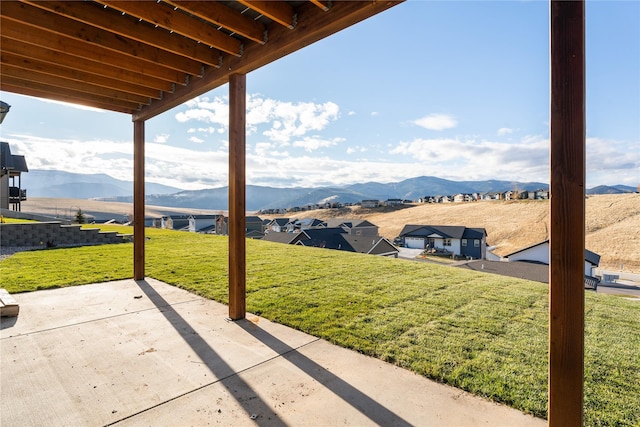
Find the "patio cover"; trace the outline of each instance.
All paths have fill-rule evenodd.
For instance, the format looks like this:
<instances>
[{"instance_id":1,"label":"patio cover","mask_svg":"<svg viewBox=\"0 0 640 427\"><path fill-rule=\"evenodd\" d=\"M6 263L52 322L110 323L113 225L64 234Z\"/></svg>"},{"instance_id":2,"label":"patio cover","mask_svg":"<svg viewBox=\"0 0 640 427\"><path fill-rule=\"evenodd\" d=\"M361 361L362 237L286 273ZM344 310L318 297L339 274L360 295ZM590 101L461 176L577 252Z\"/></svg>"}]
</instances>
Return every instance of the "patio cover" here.
<instances>
[{"instance_id":1,"label":"patio cover","mask_svg":"<svg viewBox=\"0 0 640 427\"><path fill-rule=\"evenodd\" d=\"M230 113L229 141L229 316L239 320L245 316L245 118L246 74L258 68L395 5L399 1L185 1L181 0L129 1L98 0L78 2L42 1L0 1L0 90L131 114L134 126L134 279L144 279L144 122L186 101L229 82ZM582 278L584 247L585 121L585 69L584 1L551 1L550 16L551 105L550 112L551 157L550 162L550 366L549 425L565 426L582 424L584 328L584 292ZM384 64L393 64L393 52L387 52L391 59L381 64L381 73L389 73ZM408 50L419 48L419 43L407 42ZM402 31L398 27L379 31Z\"/></svg>"}]
</instances>

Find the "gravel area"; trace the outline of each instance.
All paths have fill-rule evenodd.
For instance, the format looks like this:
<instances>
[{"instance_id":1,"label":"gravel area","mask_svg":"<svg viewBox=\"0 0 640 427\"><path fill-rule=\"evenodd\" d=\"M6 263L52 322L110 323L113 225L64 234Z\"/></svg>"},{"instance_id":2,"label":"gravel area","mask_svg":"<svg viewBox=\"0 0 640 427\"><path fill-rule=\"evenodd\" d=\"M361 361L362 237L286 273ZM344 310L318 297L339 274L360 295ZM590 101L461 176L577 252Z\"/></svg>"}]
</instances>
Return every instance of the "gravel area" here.
<instances>
[{"instance_id":1,"label":"gravel area","mask_svg":"<svg viewBox=\"0 0 640 427\"><path fill-rule=\"evenodd\" d=\"M22 246L16 247L18 246L8 247L0 246L0 260L7 258L12 255L18 252L31 250L42 249L40 246Z\"/></svg>"}]
</instances>

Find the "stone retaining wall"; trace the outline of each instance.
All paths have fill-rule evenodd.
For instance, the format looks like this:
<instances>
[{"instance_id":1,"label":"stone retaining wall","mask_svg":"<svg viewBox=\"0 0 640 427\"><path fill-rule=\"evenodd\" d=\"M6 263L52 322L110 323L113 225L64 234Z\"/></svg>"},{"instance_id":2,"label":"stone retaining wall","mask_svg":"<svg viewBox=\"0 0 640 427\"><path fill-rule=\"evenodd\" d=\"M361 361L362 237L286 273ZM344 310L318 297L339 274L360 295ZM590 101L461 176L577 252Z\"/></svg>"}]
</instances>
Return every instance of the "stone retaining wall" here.
<instances>
[{"instance_id":1,"label":"stone retaining wall","mask_svg":"<svg viewBox=\"0 0 640 427\"><path fill-rule=\"evenodd\" d=\"M28 223L10 223L0 224L0 245L4 247L25 246L58 247L92 245L120 243L130 240L128 236L120 234L116 232L103 232L98 229L83 228L79 225L64 225L57 221L50 222Z\"/></svg>"}]
</instances>

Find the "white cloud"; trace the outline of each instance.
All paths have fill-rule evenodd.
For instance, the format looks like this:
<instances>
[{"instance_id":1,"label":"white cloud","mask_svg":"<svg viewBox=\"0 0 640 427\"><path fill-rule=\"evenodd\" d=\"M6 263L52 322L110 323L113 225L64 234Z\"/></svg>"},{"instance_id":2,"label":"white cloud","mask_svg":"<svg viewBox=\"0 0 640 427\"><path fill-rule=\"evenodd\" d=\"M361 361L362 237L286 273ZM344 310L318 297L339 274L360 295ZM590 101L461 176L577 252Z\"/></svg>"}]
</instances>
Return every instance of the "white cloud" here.
<instances>
[{"instance_id":1,"label":"white cloud","mask_svg":"<svg viewBox=\"0 0 640 427\"><path fill-rule=\"evenodd\" d=\"M346 151L348 155L349 154L352 154L358 152L363 153L367 151L368 151L367 147L361 146L355 146L351 147L348 147Z\"/></svg>"},{"instance_id":2,"label":"white cloud","mask_svg":"<svg viewBox=\"0 0 640 427\"><path fill-rule=\"evenodd\" d=\"M501 136L513 133L513 129L504 127L499 129L498 128L497 135Z\"/></svg>"},{"instance_id":3,"label":"white cloud","mask_svg":"<svg viewBox=\"0 0 640 427\"><path fill-rule=\"evenodd\" d=\"M432 175L441 177L456 176L460 179L484 179L529 180L548 181L549 153L549 145L548 140L542 137L535 136L523 138L518 145L490 141L470 139L466 140L454 139L417 139L407 142L403 142L390 151L390 154L401 155L425 165L426 175Z\"/></svg>"},{"instance_id":4,"label":"white cloud","mask_svg":"<svg viewBox=\"0 0 640 427\"><path fill-rule=\"evenodd\" d=\"M229 119L228 108L228 102L226 98L220 97L216 97L212 100L206 97L198 97L185 103L188 108L187 110L176 113L175 117L178 122L183 123L190 121L197 121L215 124L222 126L228 126Z\"/></svg>"},{"instance_id":5,"label":"white cloud","mask_svg":"<svg viewBox=\"0 0 640 427\"><path fill-rule=\"evenodd\" d=\"M414 121L413 123L421 127L425 128L429 130L434 130L439 131L448 129L456 127L457 123L456 119L452 116L444 114L430 114Z\"/></svg>"},{"instance_id":6,"label":"white cloud","mask_svg":"<svg viewBox=\"0 0 640 427\"><path fill-rule=\"evenodd\" d=\"M164 143L168 142L169 138L169 135L167 134L159 134L154 137L153 141L157 143Z\"/></svg>"},{"instance_id":7,"label":"white cloud","mask_svg":"<svg viewBox=\"0 0 640 427\"><path fill-rule=\"evenodd\" d=\"M586 138L586 165L587 187L591 187L603 184L622 184L637 187L640 183L640 141L629 142L600 138Z\"/></svg>"},{"instance_id":8,"label":"white cloud","mask_svg":"<svg viewBox=\"0 0 640 427\"><path fill-rule=\"evenodd\" d=\"M295 147L301 147L309 152L317 150L320 148L333 146L340 142L344 141L344 138L335 138L330 140L324 139L317 137L306 137L301 140L294 141L292 145Z\"/></svg>"},{"instance_id":9,"label":"white cloud","mask_svg":"<svg viewBox=\"0 0 640 427\"><path fill-rule=\"evenodd\" d=\"M370 113L372 117L375 117L379 115L379 112L375 111Z\"/></svg>"},{"instance_id":10,"label":"white cloud","mask_svg":"<svg viewBox=\"0 0 640 427\"><path fill-rule=\"evenodd\" d=\"M193 136L189 138L189 141L195 143L203 143L204 141L203 139Z\"/></svg>"},{"instance_id":11,"label":"white cloud","mask_svg":"<svg viewBox=\"0 0 640 427\"><path fill-rule=\"evenodd\" d=\"M350 111L346 114L349 116L357 115L356 114L356 112L354 111Z\"/></svg>"},{"instance_id":12,"label":"white cloud","mask_svg":"<svg viewBox=\"0 0 640 427\"><path fill-rule=\"evenodd\" d=\"M265 98L258 94L247 95L247 107L246 122L247 136L260 132L270 140L283 145L288 145L293 138L301 138L311 132L320 131L339 118L339 106L332 102L319 103L303 102L294 103ZM192 99L186 103L187 109L175 115L176 120L181 123L196 121L219 125L219 127L197 128L201 132L212 132L224 133L228 127L228 97L216 97L211 100L206 97Z\"/></svg>"}]
</instances>

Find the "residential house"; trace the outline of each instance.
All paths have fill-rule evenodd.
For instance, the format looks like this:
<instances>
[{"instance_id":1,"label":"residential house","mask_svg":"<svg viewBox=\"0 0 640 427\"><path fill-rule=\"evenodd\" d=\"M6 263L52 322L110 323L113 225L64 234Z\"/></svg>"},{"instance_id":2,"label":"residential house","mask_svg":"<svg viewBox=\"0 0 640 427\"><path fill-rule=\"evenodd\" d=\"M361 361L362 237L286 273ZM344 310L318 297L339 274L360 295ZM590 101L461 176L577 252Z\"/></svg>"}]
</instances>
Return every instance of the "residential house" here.
<instances>
[{"instance_id":1,"label":"residential house","mask_svg":"<svg viewBox=\"0 0 640 427\"><path fill-rule=\"evenodd\" d=\"M26 200L26 190L21 188L21 174L29 171L28 170L25 157L21 155L15 155L11 153L10 147L7 142L0 142L0 208L7 209L11 206L17 211L21 211L21 202ZM18 178L18 183L15 182L15 178Z\"/></svg>"},{"instance_id":2,"label":"residential house","mask_svg":"<svg viewBox=\"0 0 640 427\"><path fill-rule=\"evenodd\" d=\"M519 278L545 283L549 283L549 244L548 240L508 254L505 258L509 262L484 260L478 261L472 261L458 267ZM600 256L588 250L585 250L585 288L596 290L600 280L594 276L593 271L599 265Z\"/></svg>"},{"instance_id":3,"label":"residential house","mask_svg":"<svg viewBox=\"0 0 640 427\"><path fill-rule=\"evenodd\" d=\"M447 252L459 257L464 257L470 259L485 259L486 255L486 240L487 234L485 228L468 228L464 226L405 225L404 229L399 233L399 238L406 248L427 249Z\"/></svg>"},{"instance_id":4,"label":"residential house","mask_svg":"<svg viewBox=\"0 0 640 427\"><path fill-rule=\"evenodd\" d=\"M535 191L535 199L540 200L549 199L549 190L547 189L540 189Z\"/></svg>"},{"instance_id":5,"label":"residential house","mask_svg":"<svg viewBox=\"0 0 640 427\"><path fill-rule=\"evenodd\" d=\"M516 191L507 191L503 193L502 194L502 199L505 200L510 200L517 199L518 192Z\"/></svg>"},{"instance_id":6,"label":"residential house","mask_svg":"<svg viewBox=\"0 0 640 427\"><path fill-rule=\"evenodd\" d=\"M253 236L257 236L255 233L263 234L263 228L262 226L263 222L261 218L257 216L245 216L245 229L248 237L250 233L254 233Z\"/></svg>"},{"instance_id":7,"label":"residential house","mask_svg":"<svg viewBox=\"0 0 640 427\"><path fill-rule=\"evenodd\" d=\"M282 232L287 231L287 227L290 223L290 219L288 218L275 218L268 224L266 229L265 232Z\"/></svg>"},{"instance_id":8,"label":"residential house","mask_svg":"<svg viewBox=\"0 0 640 427\"><path fill-rule=\"evenodd\" d=\"M403 199L397 199L393 198L395 199L388 199L383 203L387 206L396 206L403 205L404 203Z\"/></svg>"},{"instance_id":9,"label":"residential house","mask_svg":"<svg viewBox=\"0 0 640 427\"><path fill-rule=\"evenodd\" d=\"M483 194L481 197L482 200L500 200L503 198L503 194L499 192L490 192Z\"/></svg>"},{"instance_id":10,"label":"residential house","mask_svg":"<svg viewBox=\"0 0 640 427\"><path fill-rule=\"evenodd\" d=\"M171 215L169 216L163 216L161 222L161 228L165 229L176 230L189 230L189 218L192 215Z\"/></svg>"},{"instance_id":11,"label":"residential house","mask_svg":"<svg viewBox=\"0 0 640 427\"><path fill-rule=\"evenodd\" d=\"M399 251L392 243L385 238L377 236L352 235L347 233L343 227L335 227L333 228L308 229L294 235L294 238L288 243L298 245L338 250L368 254L383 256L397 257Z\"/></svg>"},{"instance_id":12,"label":"residential house","mask_svg":"<svg viewBox=\"0 0 640 427\"><path fill-rule=\"evenodd\" d=\"M362 200L361 205L362 208L376 208L380 206L380 201L378 200Z\"/></svg>"},{"instance_id":13,"label":"residential house","mask_svg":"<svg viewBox=\"0 0 640 427\"><path fill-rule=\"evenodd\" d=\"M214 227L219 215L189 215L188 220L189 222L188 227L188 231L193 232L208 232Z\"/></svg>"},{"instance_id":14,"label":"residential house","mask_svg":"<svg viewBox=\"0 0 640 427\"><path fill-rule=\"evenodd\" d=\"M375 225L366 220L354 219L348 219L334 218L326 221L326 228L334 228L338 227L343 229L346 233L351 235L372 236L378 236L378 226Z\"/></svg>"},{"instance_id":15,"label":"residential house","mask_svg":"<svg viewBox=\"0 0 640 427\"><path fill-rule=\"evenodd\" d=\"M285 232L269 232L264 234L263 240L268 241L279 243L289 244L295 239L298 234Z\"/></svg>"},{"instance_id":16,"label":"residential house","mask_svg":"<svg viewBox=\"0 0 640 427\"><path fill-rule=\"evenodd\" d=\"M310 229L315 228L324 228L328 225L324 221L314 218L305 218L301 219L294 219L290 221L293 225L293 232L298 232L302 230Z\"/></svg>"},{"instance_id":17,"label":"residential house","mask_svg":"<svg viewBox=\"0 0 640 427\"><path fill-rule=\"evenodd\" d=\"M550 249L549 240L545 240L545 241L535 244L506 255L504 256L509 262L520 261L534 262L549 265L549 255ZM598 267L601 256L589 250L585 249L585 255L584 272L585 276L591 277L595 276L594 270Z\"/></svg>"}]
</instances>

